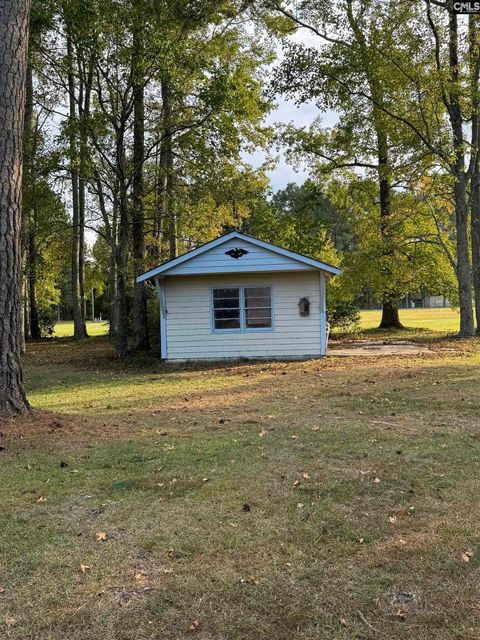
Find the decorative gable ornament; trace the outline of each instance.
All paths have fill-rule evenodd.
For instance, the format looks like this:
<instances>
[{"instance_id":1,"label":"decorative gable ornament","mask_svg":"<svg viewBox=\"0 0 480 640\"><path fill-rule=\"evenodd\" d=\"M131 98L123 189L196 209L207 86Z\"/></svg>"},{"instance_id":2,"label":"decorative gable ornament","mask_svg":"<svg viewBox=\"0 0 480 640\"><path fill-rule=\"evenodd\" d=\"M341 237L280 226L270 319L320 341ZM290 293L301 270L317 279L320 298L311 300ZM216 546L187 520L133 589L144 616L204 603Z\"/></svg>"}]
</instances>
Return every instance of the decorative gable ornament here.
<instances>
[{"instance_id":1,"label":"decorative gable ornament","mask_svg":"<svg viewBox=\"0 0 480 640\"><path fill-rule=\"evenodd\" d=\"M246 249L237 247L229 250L225 252L225 255L228 255L234 259L237 260L245 255L249 253Z\"/></svg>"}]
</instances>

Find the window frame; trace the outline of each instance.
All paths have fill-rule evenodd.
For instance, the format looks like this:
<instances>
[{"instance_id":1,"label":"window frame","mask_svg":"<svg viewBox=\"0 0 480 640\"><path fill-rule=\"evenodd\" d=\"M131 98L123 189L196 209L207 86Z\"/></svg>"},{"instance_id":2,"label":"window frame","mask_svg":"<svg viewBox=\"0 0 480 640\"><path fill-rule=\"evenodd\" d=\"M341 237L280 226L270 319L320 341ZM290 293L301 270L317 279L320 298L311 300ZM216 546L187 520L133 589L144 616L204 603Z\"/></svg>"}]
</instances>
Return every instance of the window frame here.
<instances>
[{"instance_id":1,"label":"window frame","mask_svg":"<svg viewBox=\"0 0 480 640\"><path fill-rule=\"evenodd\" d=\"M253 333L260 333L273 332L275 328L274 303L274 290L272 285L268 284L231 284L220 286L218 285L210 287L210 306L211 328L212 334ZM216 329L215 323L214 291L220 289L239 289L240 313L240 328ZM247 327L246 320L245 290L251 288L265 288L270 290L271 327Z\"/></svg>"}]
</instances>

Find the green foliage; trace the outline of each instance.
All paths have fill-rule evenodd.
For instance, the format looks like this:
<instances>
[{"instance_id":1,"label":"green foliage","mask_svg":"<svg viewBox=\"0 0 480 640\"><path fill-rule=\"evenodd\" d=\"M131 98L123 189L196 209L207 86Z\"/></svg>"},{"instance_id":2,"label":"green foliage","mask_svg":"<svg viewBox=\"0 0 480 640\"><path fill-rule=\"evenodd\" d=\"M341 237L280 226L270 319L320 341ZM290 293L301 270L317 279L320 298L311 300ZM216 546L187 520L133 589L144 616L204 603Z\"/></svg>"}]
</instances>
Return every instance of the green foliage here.
<instances>
[{"instance_id":1,"label":"green foliage","mask_svg":"<svg viewBox=\"0 0 480 640\"><path fill-rule=\"evenodd\" d=\"M359 327L360 317L360 309L353 301L349 300L336 299L329 297L329 303L327 308L328 314L328 321L332 328L337 328L344 331L347 330L357 329Z\"/></svg>"}]
</instances>

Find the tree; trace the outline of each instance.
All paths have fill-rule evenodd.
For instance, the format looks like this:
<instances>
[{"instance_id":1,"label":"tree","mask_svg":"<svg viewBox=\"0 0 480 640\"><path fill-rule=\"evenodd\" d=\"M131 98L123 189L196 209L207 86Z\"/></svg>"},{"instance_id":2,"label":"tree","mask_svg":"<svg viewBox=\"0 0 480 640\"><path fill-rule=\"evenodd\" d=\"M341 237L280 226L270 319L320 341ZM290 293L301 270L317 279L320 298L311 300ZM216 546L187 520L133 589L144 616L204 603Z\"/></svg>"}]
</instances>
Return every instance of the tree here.
<instances>
[{"instance_id":1,"label":"tree","mask_svg":"<svg viewBox=\"0 0 480 640\"><path fill-rule=\"evenodd\" d=\"M21 359L21 329L22 315L21 234L22 156L24 113L27 69L28 33L30 0L1 0L0 7L0 125L2 132L0 139L0 415L26 412L30 409L24 393Z\"/></svg>"},{"instance_id":2,"label":"tree","mask_svg":"<svg viewBox=\"0 0 480 640\"><path fill-rule=\"evenodd\" d=\"M479 51L476 36L468 38L459 28L452 1L420 0L413 2L383 3L343 0L332 9L331 4L301 2L295 15L276 0L266 2L296 25L308 29L318 41L318 49L291 45L291 53L283 67L298 71L283 80L286 86L291 79L295 88L301 88L311 98L321 97L327 105L336 107L335 95L351 103L346 113L349 118L354 117L356 104L363 120L372 127L376 137L369 139L376 149L379 183L379 200L384 232L388 236L388 222L392 184L392 156L408 158L411 152L424 163L422 170L433 173L440 171L450 176L450 189L455 208L456 272L460 313L460 336L470 336L473 332L471 264L469 256L468 201L475 159L478 155L478 105L477 92L470 89L478 83ZM349 154L325 158L338 164L361 166L356 157ZM392 131L403 147L399 156ZM358 131L346 128L344 132L354 139ZM467 126L473 113L472 127ZM372 168L369 161L364 168Z\"/></svg>"}]
</instances>

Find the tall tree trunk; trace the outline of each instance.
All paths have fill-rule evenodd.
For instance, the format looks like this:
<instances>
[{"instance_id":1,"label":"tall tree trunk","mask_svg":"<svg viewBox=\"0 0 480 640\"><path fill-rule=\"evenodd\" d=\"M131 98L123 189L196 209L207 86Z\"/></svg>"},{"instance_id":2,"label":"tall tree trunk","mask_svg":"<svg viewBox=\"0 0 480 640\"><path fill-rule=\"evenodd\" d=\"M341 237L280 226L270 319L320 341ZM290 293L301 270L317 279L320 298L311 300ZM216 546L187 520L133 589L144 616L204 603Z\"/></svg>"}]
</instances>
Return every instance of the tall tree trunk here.
<instances>
[{"instance_id":1,"label":"tall tree trunk","mask_svg":"<svg viewBox=\"0 0 480 640\"><path fill-rule=\"evenodd\" d=\"M37 259L38 253L37 251L36 240L38 217L36 205L33 206L33 216L30 222L28 237L28 284L30 308L30 335L32 339L39 340L41 337L37 299L36 282L37 284Z\"/></svg>"},{"instance_id":2,"label":"tall tree trunk","mask_svg":"<svg viewBox=\"0 0 480 640\"><path fill-rule=\"evenodd\" d=\"M379 124L377 130L378 148L379 150L378 159L379 192L380 196L380 214L381 218L380 229L381 234L384 245L385 256L387 256L390 250L388 246L389 242L390 228L391 203L390 194L391 190L390 181L390 170L388 154L388 139ZM399 316L397 297L393 291L385 291L382 300L382 315L379 328L385 329L402 328Z\"/></svg>"},{"instance_id":3,"label":"tall tree trunk","mask_svg":"<svg viewBox=\"0 0 480 640\"><path fill-rule=\"evenodd\" d=\"M121 126L117 132L116 148L117 152L118 200L118 238L114 252L116 275L115 297L112 301L113 327L113 338L117 353L121 358L127 354L128 344L128 320L127 297L128 236L128 196L125 170L126 164L124 130Z\"/></svg>"},{"instance_id":4,"label":"tall tree trunk","mask_svg":"<svg viewBox=\"0 0 480 640\"><path fill-rule=\"evenodd\" d=\"M73 65L74 53L70 34L67 34L68 78L69 110L69 154L72 197L72 260L71 269L72 291L72 302L74 326L74 338L78 340L86 337L84 321L83 303L81 291L82 245L82 230L80 208L80 198L78 168L78 156L76 134L77 121L76 108L76 96L75 79Z\"/></svg>"},{"instance_id":5,"label":"tall tree trunk","mask_svg":"<svg viewBox=\"0 0 480 640\"><path fill-rule=\"evenodd\" d=\"M173 186L173 174L174 170L173 153L172 114L172 101L170 80L164 77L161 82L163 117L163 122L164 126L163 131L162 150L163 154L164 182L165 188L163 192L165 212L167 223L169 246L169 258L172 259L178 256L178 233L177 216L174 201ZM161 167L162 165L162 155L161 157Z\"/></svg>"},{"instance_id":6,"label":"tall tree trunk","mask_svg":"<svg viewBox=\"0 0 480 640\"><path fill-rule=\"evenodd\" d=\"M480 335L480 158L477 152L477 161L475 162L474 171L472 178L471 201L471 242L472 264L472 270L475 308L476 326L476 333Z\"/></svg>"},{"instance_id":7,"label":"tall tree trunk","mask_svg":"<svg viewBox=\"0 0 480 640\"><path fill-rule=\"evenodd\" d=\"M471 121L471 159L470 220L472 269L472 278L474 294L474 302L476 325L476 333L480 335L480 88L479 84L480 72L480 47L478 39L478 16L471 14L469 18L469 60L471 75L471 100L472 104Z\"/></svg>"},{"instance_id":8,"label":"tall tree trunk","mask_svg":"<svg viewBox=\"0 0 480 640\"><path fill-rule=\"evenodd\" d=\"M91 97L91 91L93 79L93 60L89 60L87 70L85 67L85 60L79 52L78 59L78 73L81 80L81 89L79 97L79 182L78 186L79 192L78 220L79 224L78 233L78 250L79 254L78 263L79 274L78 274L82 316L82 333L86 338L88 335L86 327L85 292L85 232L86 210L86 187L88 180L88 159L89 155L88 146L88 125L87 121L90 115Z\"/></svg>"},{"instance_id":9,"label":"tall tree trunk","mask_svg":"<svg viewBox=\"0 0 480 640\"><path fill-rule=\"evenodd\" d=\"M454 193L456 228L456 240L457 258L456 273L458 285L460 316L460 336L466 337L474 335L474 326L472 296L472 277L469 250L469 241L468 232L469 228L467 196L468 179L465 169L465 144L463 130L463 119L462 108L460 100L458 42L458 30L457 17L453 12L453 7L451 2L449 8L449 63L451 78L449 93L450 99L449 117L453 136L453 143L455 158L451 168L455 181Z\"/></svg>"},{"instance_id":10,"label":"tall tree trunk","mask_svg":"<svg viewBox=\"0 0 480 640\"><path fill-rule=\"evenodd\" d=\"M26 240L29 235L28 229L29 211L31 207L31 201L30 197L25 197L30 195L32 188L33 154L33 77L32 68L29 54L27 64L24 127L23 150L23 177L22 196L23 200L22 215L22 261L23 281L22 292L23 296L22 305L22 316L21 347L23 353L26 349L26 340L30 335L30 321L28 312L29 308L27 304L27 288L28 248Z\"/></svg>"},{"instance_id":11,"label":"tall tree trunk","mask_svg":"<svg viewBox=\"0 0 480 640\"><path fill-rule=\"evenodd\" d=\"M144 165L145 159L144 126L144 79L141 70L141 39L138 32L134 32L134 49L136 53L134 60L134 108L133 141L132 218L133 266L134 276L140 275L145 269L145 239L144 190ZM135 278L134 287L133 304L132 351L146 351L150 349L148 332L147 311L147 297L146 286L144 282L138 283Z\"/></svg>"},{"instance_id":12,"label":"tall tree trunk","mask_svg":"<svg viewBox=\"0 0 480 640\"><path fill-rule=\"evenodd\" d=\"M369 50L370 45L367 41L364 34L359 27L352 10L352 0L347 1L347 17L360 49L367 78L374 105L372 113L373 124L377 141L378 170L377 168L380 202L380 231L383 243L384 256L388 256L391 249L389 245L391 205L390 193L391 189L391 174L389 160L389 142L382 113L379 107L383 102L384 98L381 81L378 76L376 66L372 64L372 56ZM387 289L383 292L382 301L382 316L379 328L402 328L399 318L397 298L394 291Z\"/></svg>"},{"instance_id":13,"label":"tall tree trunk","mask_svg":"<svg viewBox=\"0 0 480 640\"><path fill-rule=\"evenodd\" d=\"M3 0L0 4L0 86L1 90L0 109L0 205L0 416L29 411L29 406L24 393L21 359L22 255L21 233L22 215L22 153L27 60L30 0Z\"/></svg>"}]
</instances>

